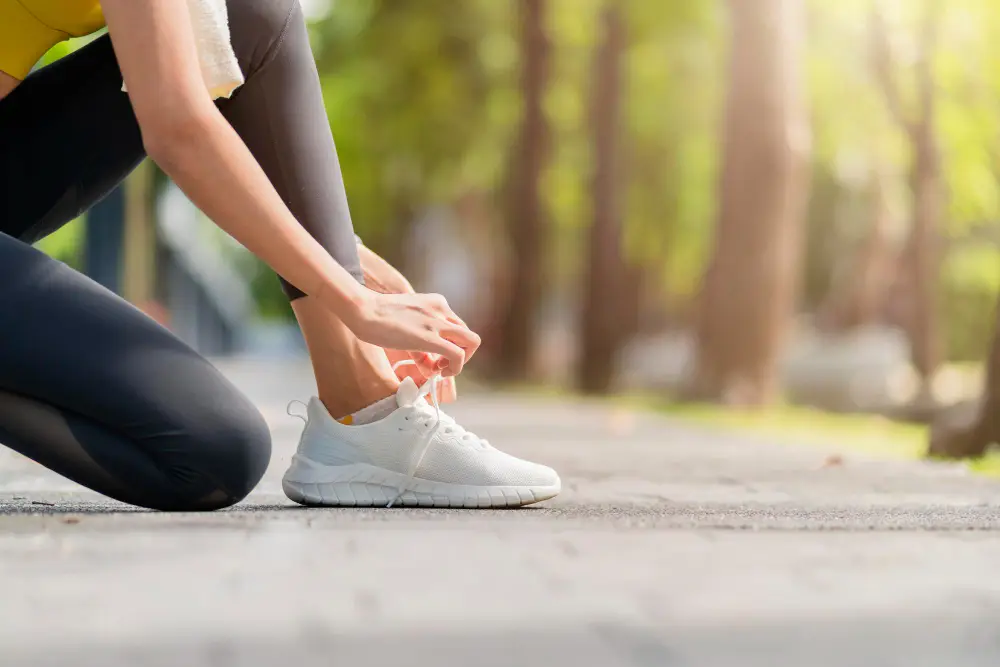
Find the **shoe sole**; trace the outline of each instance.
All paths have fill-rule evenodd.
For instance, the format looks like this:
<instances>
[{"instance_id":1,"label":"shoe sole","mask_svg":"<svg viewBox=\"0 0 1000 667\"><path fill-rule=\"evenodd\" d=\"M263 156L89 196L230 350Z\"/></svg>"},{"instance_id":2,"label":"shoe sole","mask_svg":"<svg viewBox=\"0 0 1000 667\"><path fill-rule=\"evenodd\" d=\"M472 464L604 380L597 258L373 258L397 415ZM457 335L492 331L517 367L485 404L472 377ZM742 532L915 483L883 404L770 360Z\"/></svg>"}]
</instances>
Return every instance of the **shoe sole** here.
<instances>
[{"instance_id":1,"label":"shoe sole","mask_svg":"<svg viewBox=\"0 0 1000 667\"><path fill-rule=\"evenodd\" d=\"M398 473L364 464L295 469L294 465L283 478L282 487L287 497L297 503L307 506L348 507L386 507L393 500L392 506L443 508L508 508L524 506L550 499L561 491L561 483L550 486L482 486L449 484L416 478L412 479ZM402 495L398 494L401 487L408 488Z\"/></svg>"}]
</instances>

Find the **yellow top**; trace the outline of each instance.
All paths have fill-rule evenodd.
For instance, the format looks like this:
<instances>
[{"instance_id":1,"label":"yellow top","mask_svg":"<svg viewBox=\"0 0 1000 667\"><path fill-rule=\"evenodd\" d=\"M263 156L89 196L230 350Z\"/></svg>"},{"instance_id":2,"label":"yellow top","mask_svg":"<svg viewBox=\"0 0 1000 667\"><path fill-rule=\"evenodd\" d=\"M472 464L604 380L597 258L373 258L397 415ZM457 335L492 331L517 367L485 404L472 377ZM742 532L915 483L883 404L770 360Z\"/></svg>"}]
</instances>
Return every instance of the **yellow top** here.
<instances>
[{"instance_id":1,"label":"yellow top","mask_svg":"<svg viewBox=\"0 0 1000 667\"><path fill-rule=\"evenodd\" d=\"M72 37L84 36L100 29L105 24L99 0L0 0L0 71L22 80L46 51L59 42Z\"/></svg>"}]
</instances>

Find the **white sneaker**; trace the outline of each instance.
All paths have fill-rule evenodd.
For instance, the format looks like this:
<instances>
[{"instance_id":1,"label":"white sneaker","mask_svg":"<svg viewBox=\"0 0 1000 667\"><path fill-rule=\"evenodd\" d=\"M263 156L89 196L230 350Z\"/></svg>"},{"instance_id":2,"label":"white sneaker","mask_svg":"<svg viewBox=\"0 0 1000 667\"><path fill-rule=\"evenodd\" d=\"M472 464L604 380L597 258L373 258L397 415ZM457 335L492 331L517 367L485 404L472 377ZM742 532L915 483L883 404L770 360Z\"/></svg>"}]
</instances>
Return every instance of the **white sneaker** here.
<instances>
[{"instance_id":1,"label":"white sneaker","mask_svg":"<svg viewBox=\"0 0 1000 667\"><path fill-rule=\"evenodd\" d=\"M312 398L307 407L308 418L296 454L283 479L283 490L290 499L304 505L341 506L402 506L480 508L522 506L555 497L562 489L558 475L550 468L513 457L494 448L485 440L467 431L439 409L433 397L436 383L433 379L420 388L408 377L398 389L396 396L398 408L385 418L370 424L348 427L334 420L318 398ZM433 407L423 398L432 396Z\"/></svg>"}]
</instances>

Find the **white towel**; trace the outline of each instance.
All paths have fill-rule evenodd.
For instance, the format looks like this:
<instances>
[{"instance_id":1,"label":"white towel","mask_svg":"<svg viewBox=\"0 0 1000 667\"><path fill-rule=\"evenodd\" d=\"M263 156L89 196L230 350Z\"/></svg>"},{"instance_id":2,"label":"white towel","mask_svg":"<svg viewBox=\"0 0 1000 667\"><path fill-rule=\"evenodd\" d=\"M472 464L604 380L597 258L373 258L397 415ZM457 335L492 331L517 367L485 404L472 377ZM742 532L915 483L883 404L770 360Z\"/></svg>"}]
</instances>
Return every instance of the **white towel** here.
<instances>
[{"instance_id":1,"label":"white towel","mask_svg":"<svg viewBox=\"0 0 1000 667\"><path fill-rule=\"evenodd\" d=\"M201 71L206 86L212 98L230 97L234 90L244 83L244 79L231 44L226 0L186 0L193 28ZM123 82L122 91L127 90Z\"/></svg>"}]
</instances>

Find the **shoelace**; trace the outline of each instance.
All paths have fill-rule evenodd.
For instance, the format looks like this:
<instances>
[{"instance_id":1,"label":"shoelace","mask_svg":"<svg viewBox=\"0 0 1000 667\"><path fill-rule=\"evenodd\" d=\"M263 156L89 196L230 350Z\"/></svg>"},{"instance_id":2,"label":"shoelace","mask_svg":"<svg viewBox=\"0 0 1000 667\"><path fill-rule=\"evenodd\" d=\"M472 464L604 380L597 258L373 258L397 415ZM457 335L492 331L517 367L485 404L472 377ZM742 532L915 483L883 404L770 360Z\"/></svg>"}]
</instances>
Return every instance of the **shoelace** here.
<instances>
[{"instance_id":1,"label":"shoelace","mask_svg":"<svg viewBox=\"0 0 1000 667\"><path fill-rule=\"evenodd\" d=\"M411 461L406 480L398 487L396 496L387 504L386 508L391 508L409 488L411 482L416 482L415 474L427 451L431 441L442 425L442 414L437 396L437 389L441 376L436 373L429 378L420 388L417 396L417 400L425 396L429 397L431 403L435 410L435 420L433 426L426 431L415 461ZM414 360L403 360L393 364L393 371L402 366L417 364Z\"/></svg>"}]
</instances>

